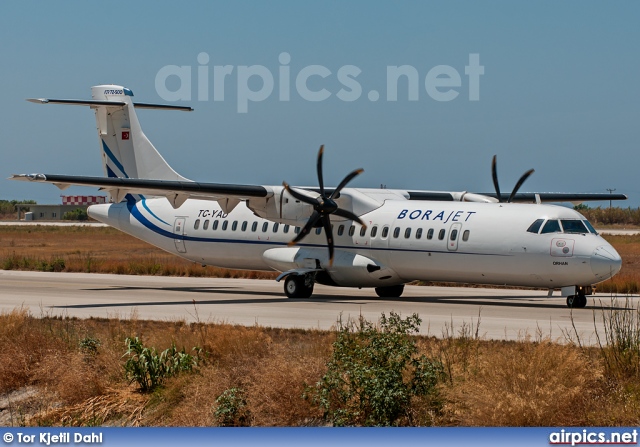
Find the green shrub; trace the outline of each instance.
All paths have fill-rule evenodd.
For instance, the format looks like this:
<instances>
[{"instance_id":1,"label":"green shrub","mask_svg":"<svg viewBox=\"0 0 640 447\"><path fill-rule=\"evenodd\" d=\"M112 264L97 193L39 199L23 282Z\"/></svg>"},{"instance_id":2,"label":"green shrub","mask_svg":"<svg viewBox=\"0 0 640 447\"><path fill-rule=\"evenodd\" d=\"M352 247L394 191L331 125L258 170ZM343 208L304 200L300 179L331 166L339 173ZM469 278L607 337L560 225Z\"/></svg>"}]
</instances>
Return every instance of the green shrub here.
<instances>
[{"instance_id":1,"label":"green shrub","mask_svg":"<svg viewBox=\"0 0 640 447\"><path fill-rule=\"evenodd\" d=\"M85 354L90 356L94 356L98 353L98 349L102 342L98 338L88 337L84 337L79 343L80 350Z\"/></svg>"},{"instance_id":2,"label":"green shrub","mask_svg":"<svg viewBox=\"0 0 640 447\"><path fill-rule=\"evenodd\" d=\"M88 214L86 210L80 208L74 209L76 210L66 212L62 217L63 220L69 220L84 221L88 220Z\"/></svg>"},{"instance_id":3,"label":"green shrub","mask_svg":"<svg viewBox=\"0 0 640 447\"><path fill-rule=\"evenodd\" d=\"M192 371L197 366L198 360L198 354L194 356L187 354L183 347L182 351L178 351L174 343L173 345L159 354L154 347L149 348L144 346L141 340L137 337L133 338L127 338L125 342L127 350L123 357L128 357L125 363L124 368L128 379L132 382L136 381L140 387L141 391L146 392L151 391L163 383L166 378L174 376L183 371ZM199 348L192 349L199 353Z\"/></svg>"},{"instance_id":4,"label":"green shrub","mask_svg":"<svg viewBox=\"0 0 640 447\"><path fill-rule=\"evenodd\" d=\"M327 364L327 372L314 388L308 388L306 395L323 410L325 420L336 426L387 426L408 424L410 418L409 411L412 398L436 394L436 386L443 376L443 367L441 362L427 358L423 355L419 356L415 340L411 335L418 332L421 320L416 313L404 319L392 311L388 318L382 313L378 328L361 317L358 323L339 324L337 338L333 345L332 357Z\"/></svg>"},{"instance_id":5,"label":"green shrub","mask_svg":"<svg viewBox=\"0 0 640 447\"><path fill-rule=\"evenodd\" d=\"M231 388L224 391L216 400L216 405L214 415L219 425L225 427L249 426L250 413L247 407L247 403L242 389L238 388Z\"/></svg>"}]
</instances>

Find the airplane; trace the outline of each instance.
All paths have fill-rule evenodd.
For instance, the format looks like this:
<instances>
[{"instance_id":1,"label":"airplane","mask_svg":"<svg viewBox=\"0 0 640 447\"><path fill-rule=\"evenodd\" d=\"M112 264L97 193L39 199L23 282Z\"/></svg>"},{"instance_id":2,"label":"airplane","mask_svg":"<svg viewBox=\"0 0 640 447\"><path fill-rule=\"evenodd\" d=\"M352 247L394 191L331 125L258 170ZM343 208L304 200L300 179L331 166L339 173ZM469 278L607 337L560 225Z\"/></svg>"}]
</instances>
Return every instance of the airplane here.
<instances>
[{"instance_id":1,"label":"airplane","mask_svg":"<svg viewBox=\"0 0 640 447\"><path fill-rule=\"evenodd\" d=\"M379 297L392 298L402 295L405 284L415 280L547 288L550 296L558 288L570 308L586 307L588 295L593 295L594 285L613 277L621 269L621 257L579 212L563 206L549 205L545 202L582 202L590 200L625 200L623 194L519 193L519 188L534 170L526 171L509 195L500 192L495 155L491 166L495 193L355 188L346 185L363 171L359 169L350 172L336 188L324 187L322 146L316 163L318 186L220 184L190 181L173 170L143 133L135 109L194 110L189 107L134 102L132 90L118 85L92 86L92 100L27 99L34 103L89 106L95 113L105 178L49 174L16 174L9 179L54 184L63 190L71 185L96 187L109 193L109 203L89 206L88 216L192 262L229 268L280 271L277 281L284 280L284 292L288 298L309 298L316 283L344 287L373 288Z\"/></svg>"}]
</instances>

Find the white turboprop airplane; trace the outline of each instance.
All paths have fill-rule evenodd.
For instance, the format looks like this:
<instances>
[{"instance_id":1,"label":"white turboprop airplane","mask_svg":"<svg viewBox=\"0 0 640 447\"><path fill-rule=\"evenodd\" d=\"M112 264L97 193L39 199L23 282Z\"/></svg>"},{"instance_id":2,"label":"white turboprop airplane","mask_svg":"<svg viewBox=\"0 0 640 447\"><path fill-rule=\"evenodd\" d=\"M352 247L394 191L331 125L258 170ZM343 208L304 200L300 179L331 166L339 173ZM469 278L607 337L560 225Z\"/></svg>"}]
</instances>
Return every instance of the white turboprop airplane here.
<instances>
[{"instance_id":1,"label":"white turboprop airplane","mask_svg":"<svg viewBox=\"0 0 640 447\"><path fill-rule=\"evenodd\" d=\"M372 287L380 297L399 297L406 283L415 280L521 286L562 290L569 307L585 307L593 284L609 279L621 269L621 259L615 249L600 236L580 213L566 207L541 204L547 202L627 199L625 195L544 193L520 193L516 192L533 170L524 174L508 197L500 193L494 159L491 167L496 194L353 188L344 186L363 170L354 170L335 188L323 187L322 146L317 160L318 187L262 186L194 182L176 174L143 133L134 108L168 109L188 111L192 108L132 102L132 90L116 85L93 86L91 100L28 99L37 103L84 105L95 110L105 177L92 177L42 174L14 175L10 179L52 183L63 189L71 185L93 186L109 192L111 203L89 206L89 216L172 253L200 264L239 269L280 271L287 297L310 297L315 283L347 287Z\"/></svg>"}]
</instances>

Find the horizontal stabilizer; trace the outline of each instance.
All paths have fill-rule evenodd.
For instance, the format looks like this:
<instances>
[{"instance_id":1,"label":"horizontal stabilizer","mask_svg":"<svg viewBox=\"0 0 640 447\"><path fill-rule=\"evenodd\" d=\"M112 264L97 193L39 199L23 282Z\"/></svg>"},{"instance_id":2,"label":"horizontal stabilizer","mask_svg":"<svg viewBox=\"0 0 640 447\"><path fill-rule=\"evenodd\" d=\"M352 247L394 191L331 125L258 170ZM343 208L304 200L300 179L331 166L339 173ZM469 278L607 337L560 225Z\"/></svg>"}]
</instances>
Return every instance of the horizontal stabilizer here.
<instances>
[{"instance_id":1,"label":"horizontal stabilizer","mask_svg":"<svg viewBox=\"0 0 640 447\"><path fill-rule=\"evenodd\" d=\"M126 103L121 101L93 100L83 100L61 99L32 98L26 100L30 102L40 104L57 104L68 105L91 106L102 106L121 107L126 105ZM145 109L170 110L187 111L193 111L193 108L185 106L180 106L160 104L142 103L133 103L134 107Z\"/></svg>"}]
</instances>

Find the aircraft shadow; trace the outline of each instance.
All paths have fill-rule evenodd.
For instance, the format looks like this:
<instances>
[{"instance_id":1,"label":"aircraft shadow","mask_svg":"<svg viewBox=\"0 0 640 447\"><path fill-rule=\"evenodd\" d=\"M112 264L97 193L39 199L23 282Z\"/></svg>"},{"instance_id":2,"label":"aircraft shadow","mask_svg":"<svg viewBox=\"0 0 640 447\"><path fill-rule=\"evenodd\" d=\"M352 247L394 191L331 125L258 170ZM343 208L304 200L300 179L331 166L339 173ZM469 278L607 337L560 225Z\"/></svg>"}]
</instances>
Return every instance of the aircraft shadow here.
<instances>
[{"instance_id":1,"label":"aircraft shadow","mask_svg":"<svg viewBox=\"0 0 640 447\"><path fill-rule=\"evenodd\" d=\"M208 294L214 292L226 295L241 295L247 298L212 299L206 300L196 299L169 301L158 300L115 303L93 303L70 305L52 306L53 308L68 309L123 307L168 306L214 305L273 304L286 302L295 303L319 303L328 302L350 304L357 302L394 302L406 304L410 303L472 305L487 307L511 307L545 309L566 309L564 302L546 302L546 297L536 296L503 296L492 298L485 295L409 297L387 298L379 298L375 296L346 296L314 294L311 298L299 299L288 298L281 292L257 291L249 291L239 288L225 287L150 287L122 286L118 287L92 288L81 289L87 291L147 291L192 293L199 294ZM584 309L575 309L579 311L601 309L600 302L594 303L593 299L589 299L589 305ZM622 306L605 306L604 310L632 310L634 309ZM252 296L267 297L267 298L251 298Z\"/></svg>"}]
</instances>

